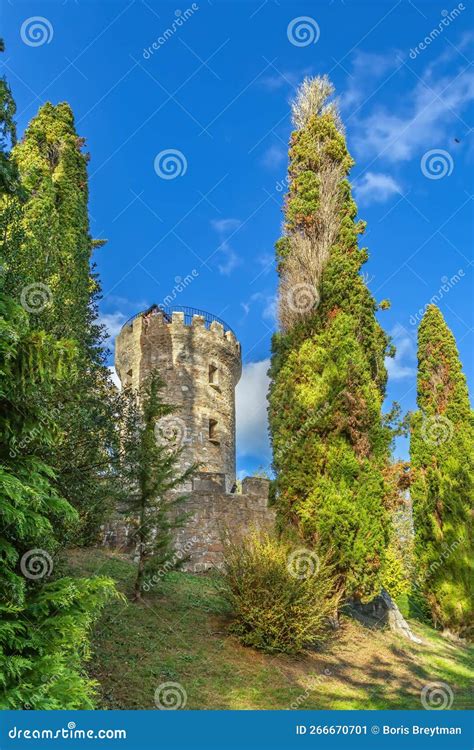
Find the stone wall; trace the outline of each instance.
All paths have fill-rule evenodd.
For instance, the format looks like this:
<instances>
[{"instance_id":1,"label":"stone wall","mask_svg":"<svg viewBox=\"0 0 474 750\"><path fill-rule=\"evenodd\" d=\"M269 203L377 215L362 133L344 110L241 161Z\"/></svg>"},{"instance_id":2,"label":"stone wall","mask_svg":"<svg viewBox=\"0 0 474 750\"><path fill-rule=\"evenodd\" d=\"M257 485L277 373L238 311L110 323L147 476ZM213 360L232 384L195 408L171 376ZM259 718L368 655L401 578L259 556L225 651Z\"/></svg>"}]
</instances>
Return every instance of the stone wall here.
<instances>
[{"instance_id":1,"label":"stone wall","mask_svg":"<svg viewBox=\"0 0 474 750\"><path fill-rule=\"evenodd\" d=\"M268 506L269 481L261 478L247 478L242 481L242 494L226 492L224 475L218 473L198 475L193 481L189 498L180 509L180 513L187 513L187 520L183 527L175 530L175 551L178 558L186 560L181 569L191 572L202 572L214 567L219 568L223 561L221 535L228 530L234 540L244 537L253 529L270 531L274 528L275 518L275 511ZM135 524L117 519L109 523L103 530L103 543L112 548L133 553L131 534Z\"/></svg>"}]
</instances>

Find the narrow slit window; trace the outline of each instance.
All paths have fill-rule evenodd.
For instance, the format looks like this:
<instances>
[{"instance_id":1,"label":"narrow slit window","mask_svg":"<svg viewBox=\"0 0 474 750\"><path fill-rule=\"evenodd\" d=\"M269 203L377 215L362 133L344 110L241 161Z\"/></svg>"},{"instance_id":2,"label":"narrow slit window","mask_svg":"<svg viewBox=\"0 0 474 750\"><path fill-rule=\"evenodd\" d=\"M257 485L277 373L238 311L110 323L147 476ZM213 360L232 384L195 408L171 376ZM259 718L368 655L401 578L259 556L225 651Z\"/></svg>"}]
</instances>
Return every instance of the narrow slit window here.
<instances>
[{"instance_id":1,"label":"narrow slit window","mask_svg":"<svg viewBox=\"0 0 474 750\"><path fill-rule=\"evenodd\" d=\"M209 422L209 440L212 441L217 442L218 439L217 434L217 428L218 422L214 419L210 419Z\"/></svg>"},{"instance_id":2,"label":"narrow slit window","mask_svg":"<svg viewBox=\"0 0 474 750\"><path fill-rule=\"evenodd\" d=\"M210 363L209 368L209 383L212 385L217 385L218 383L218 369L216 365Z\"/></svg>"}]
</instances>

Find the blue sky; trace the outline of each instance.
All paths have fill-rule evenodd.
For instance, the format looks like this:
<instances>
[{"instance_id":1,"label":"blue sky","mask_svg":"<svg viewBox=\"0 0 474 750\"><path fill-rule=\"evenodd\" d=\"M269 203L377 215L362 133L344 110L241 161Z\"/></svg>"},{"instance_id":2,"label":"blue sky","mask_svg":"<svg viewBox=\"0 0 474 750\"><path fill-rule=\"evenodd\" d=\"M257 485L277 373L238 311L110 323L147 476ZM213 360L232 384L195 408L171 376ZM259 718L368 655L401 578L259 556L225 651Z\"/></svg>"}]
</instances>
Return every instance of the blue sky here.
<instances>
[{"instance_id":1,"label":"blue sky","mask_svg":"<svg viewBox=\"0 0 474 750\"><path fill-rule=\"evenodd\" d=\"M244 372L238 394L238 466L243 473L270 462L265 423L266 372L275 317L276 278L272 247L280 232L291 120L289 102L303 76L328 73L337 89L350 150L357 162L351 176L361 217L369 223L365 240L371 256L363 272L376 299L390 298L393 307L379 318L398 346L397 359L390 364L388 400L399 399L404 409L414 408L416 396L416 332L419 310L435 296L457 340L466 372L472 383L472 174L474 154L472 124L474 86L472 16L470 3L372 2L201 1L197 3L138 2L3 2L2 34L7 42L3 66L17 101L20 134L43 101L69 101L90 154L90 206L92 235L109 240L95 255L105 294L100 311L112 335L131 314L174 293L176 303L205 309L227 320L242 341ZM403 441L397 445L397 455L407 455ZM180 293L179 279L193 278Z\"/></svg>"}]
</instances>

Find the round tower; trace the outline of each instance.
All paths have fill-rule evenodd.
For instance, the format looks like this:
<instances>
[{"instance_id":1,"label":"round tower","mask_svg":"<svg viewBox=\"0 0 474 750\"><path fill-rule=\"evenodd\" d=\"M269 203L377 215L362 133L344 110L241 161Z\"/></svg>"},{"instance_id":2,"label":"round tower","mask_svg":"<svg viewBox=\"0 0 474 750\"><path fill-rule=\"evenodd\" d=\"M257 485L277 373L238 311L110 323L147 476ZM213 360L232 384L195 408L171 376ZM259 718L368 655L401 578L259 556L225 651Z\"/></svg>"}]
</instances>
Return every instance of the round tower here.
<instances>
[{"instance_id":1,"label":"round tower","mask_svg":"<svg viewBox=\"0 0 474 750\"><path fill-rule=\"evenodd\" d=\"M235 388L241 374L241 352L240 345L231 329L222 321L206 312L184 307L160 308L154 306L126 322L116 339L115 354L115 366L123 387L138 388L153 369L157 368L165 383L163 394L166 401L176 406L178 411L160 421L159 430L172 437L183 447L182 460L183 468L198 461L201 472L224 474L227 492L235 482Z\"/></svg>"}]
</instances>

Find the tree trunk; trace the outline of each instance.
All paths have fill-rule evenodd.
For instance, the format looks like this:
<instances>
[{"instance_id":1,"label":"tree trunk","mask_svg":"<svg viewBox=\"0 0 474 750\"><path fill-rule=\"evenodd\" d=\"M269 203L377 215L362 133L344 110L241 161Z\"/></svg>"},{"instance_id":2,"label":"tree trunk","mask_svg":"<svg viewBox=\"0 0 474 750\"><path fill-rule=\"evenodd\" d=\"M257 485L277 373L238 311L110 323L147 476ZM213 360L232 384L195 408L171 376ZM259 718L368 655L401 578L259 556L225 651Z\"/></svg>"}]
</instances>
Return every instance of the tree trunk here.
<instances>
[{"instance_id":1,"label":"tree trunk","mask_svg":"<svg viewBox=\"0 0 474 750\"><path fill-rule=\"evenodd\" d=\"M133 595L133 601L139 601L142 599L142 595L141 591L142 589L143 573L144 569L143 558L142 543L139 543L139 554L137 574L135 581Z\"/></svg>"},{"instance_id":2,"label":"tree trunk","mask_svg":"<svg viewBox=\"0 0 474 750\"><path fill-rule=\"evenodd\" d=\"M419 637L414 634L396 604L387 592L382 589L380 596L387 610L387 620L389 628L394 632L415 643L420 644L424 643Z\"/></svg>"},{"instance_id":3,"label":"tree trunk","mask_svg":"<svg viewBox=\"0 0 474 750\"><path fill-rule=\"evenodd\" d=\"M138 542L137 546L138 556L138 564L137 575L135 580L133 596L133 601L140 601L142 598L142 586L144 571L145 540L144 526L145 514L145 502L142 502L142 506L140 512L139 527L137 532L138 536Z\"/></svg>"}]
</instances>

